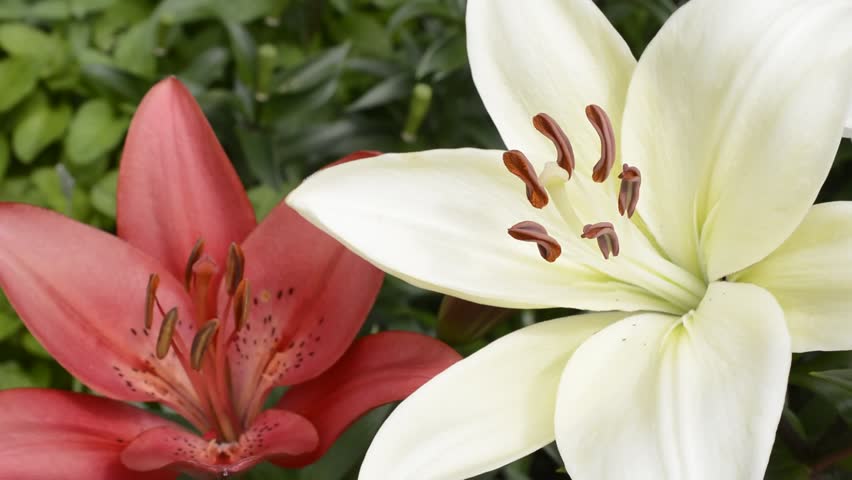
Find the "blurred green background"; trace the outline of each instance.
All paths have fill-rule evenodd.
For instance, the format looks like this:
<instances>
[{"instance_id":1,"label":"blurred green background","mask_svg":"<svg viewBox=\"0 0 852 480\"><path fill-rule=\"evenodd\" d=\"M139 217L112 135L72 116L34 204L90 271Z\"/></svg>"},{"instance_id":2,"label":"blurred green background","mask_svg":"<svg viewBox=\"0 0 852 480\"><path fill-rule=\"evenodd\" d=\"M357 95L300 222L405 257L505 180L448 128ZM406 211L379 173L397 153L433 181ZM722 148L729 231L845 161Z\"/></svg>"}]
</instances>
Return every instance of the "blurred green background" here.
<instances>
[{"instance_id":1,"label":"blurred green background","mask_svg":"<svg viewBox=\"0 0 852 480\"><path fill-rule=\"evenodd\" d=\"M499 148L503 146L475 91L466 60L463 0L0 0L0 200L42 205L107 230L114 230L116 173L121 146L132 113L147 88L166 75L177 75L198 99L246 185L258 216L262 217L304 177L326 163L355 150L401 151L468 146ZM798 354L794 360L787 403L767 478L784 480L852 479L852 356L847 352ZM564 314L552 311L522 312L487 309L448 301L438 313L443 298L389 278L364 330L405 329L439 334L466 355L522 325ZM4 298L0 298L0 388L44 386L85 391L84 387L62 370L26 331ZM263 465L246 477L256 479L308 479L331 480L354 478L368 442L391 407L380 408L352 427L320 462L299 472ZM678 6L674 0L602 0L597 2L639 56L660 25ZM554 445L480 479L566 479ZM852 199L852 145L845 141L819 200Z\"/></svg>"}]
</instances>

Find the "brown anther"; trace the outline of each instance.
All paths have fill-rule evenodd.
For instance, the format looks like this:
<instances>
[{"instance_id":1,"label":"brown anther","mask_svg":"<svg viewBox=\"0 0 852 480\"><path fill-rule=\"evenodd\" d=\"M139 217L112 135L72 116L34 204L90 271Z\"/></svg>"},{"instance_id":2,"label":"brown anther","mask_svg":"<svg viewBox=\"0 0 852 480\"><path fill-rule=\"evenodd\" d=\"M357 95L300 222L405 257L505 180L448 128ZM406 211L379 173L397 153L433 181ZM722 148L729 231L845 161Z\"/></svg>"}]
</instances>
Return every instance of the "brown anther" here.
<instances>
[{"instance_id":1,"label":"brown anther","mask_svg":"<svg viewBox=\"0 0 852 480\"><path fill-rule=\"evenodd\" d=\"M213 318L206 322L199 330L193 340L190 353L190 357L191 367L196 371L200 370L204 355L219 326L219 319Z\"/></svg>"},{"instance_id":2,"label":"brown anther","mask_svg":"<svg viewBox=\"0 0 852 480\"><path fill-rule=\"evenodd\" d=\"M149 278L146 290L146 299L145 312L144 325L146 329L151 329L153 322L154 309L156 301L156 294L159 284L159 277L156 273L152 273Z\"/></svg>"},{"instance_id":3,"label":"brown anther","mask_svg":"<svg viewBox=\"0 0 852 480\"><path fill-rule=\"evenodd\" d=\"M585 110L587 117L597 132L601 143L601 155L600 159L593 168L593 180L598 183L604 182L607 178L613 166L616 157L615 144L615 136L611 122L605 111L599 106L593 104L587 106Z\"/></svg>"},{"instance_id":4,"label":"brown anther","mask_svg":"<svg viewBox=\"0 0 852 480\"><path fill-rule=\"evenodd\" d=\"M509 228L508 232L511 237L518 240L537 243L540 255L548 262L553 262L560 256L562 251L561 247L557 241L547 233L546 229L541 225L532 221L522 221Z\"/></svg>"},{"instance_id":5,"label":"brown anther","mask_svg":"<svg viewBox=\"0 0 852 480\"><path fill-rule=\"evenodd\" d=\"M243 277L244 271L245 259L244 254L240 246L234 243L229 246L226 267L225 279L227 291L229 295L234 295L237 288Z\"/></svg>"},{"instance_id":6,"label":"brown anther","mask_svg":"<svg viewBox=\"0 0 852 480\"><path fill-rule=\"evenodd\" d=\"M184 284L185 289L188 291L190 288L193 275L193 268L203 252L204 244L204 240L199 238L193 247L190 254L185 267Z\"/></svg>"},{"instance_id":7,"label":"brown anther","mask_svg":"<svg viewBox=\"0 0 852 480\"><path fill-rule=\"evenodd\" d=\"M599 247L605 259L609 259L610 253L613 257L618 256L620 249L617 235L612 224L608 222L602 222L594 224L588 224L584 226L581 238L592 239L596 239Z\"/></svg>"},{"instance_id":8,"label":"brown anther","mask_svg":"<svg viewBox=\"0 0 852 480\"><path fill-rule=\"evenodd\" d=\"M620 190L618 198L618 208L621 215L627 214L628 218L631 218L635 211L638 203L641 183L641 175L638 168L623 164L622 173L617 176L621 179Z\"/></svg>"},{"instance_id":9,"label":"brown anther","mask_svg":"<svg viewBox=\"0 0 852 480\"><path fill-rule=\"evenodd\" d=\"M156 354L157 358L162 359L166 356L170 348L176 325L178 318L178 312L177 308L173 308L167 312L167 313L163 320L156 343Z\"/></svg>"},{"instance_id":10,"label":"brown anther","mask_svg":"<svg viewBox=\"0 0 852 480\"><path fill-rule=\"evenodd\" d=\"M536 208L542 208L547 205L549 200L547 192L541 183L532 165L526 156L521 152L517 150L509 150L503 154L503 162L507 169L522 180L526 187L526 195L530 203Z\"/></svg>"},{"instance_id":11,"label":"brown anther","mask_svg":"<svg viewBox=\"0 0 852 480\"><path fill-rule=\"evenodd\" d=\"M533 117L533 124L536 129L553 143L557 153L557 165L567 171L569 178L572 176L575 166L575 159L573 149L567 136L561 128L552 117L544 113L539 113Z\"/></svg>"},{"instance_id":12,"label":"brown anther","mask_svg":"<svg viewBox=\"0 0 852 480\"><path fill-rule=\"evenodd\" d=\"M236 325L236 331L240 330L245 324L248 318L251 303L249 298L251 298L249 285L247 279L243 279L239 284L233 298L233 309Z\"/></svg>"}]
</instances>

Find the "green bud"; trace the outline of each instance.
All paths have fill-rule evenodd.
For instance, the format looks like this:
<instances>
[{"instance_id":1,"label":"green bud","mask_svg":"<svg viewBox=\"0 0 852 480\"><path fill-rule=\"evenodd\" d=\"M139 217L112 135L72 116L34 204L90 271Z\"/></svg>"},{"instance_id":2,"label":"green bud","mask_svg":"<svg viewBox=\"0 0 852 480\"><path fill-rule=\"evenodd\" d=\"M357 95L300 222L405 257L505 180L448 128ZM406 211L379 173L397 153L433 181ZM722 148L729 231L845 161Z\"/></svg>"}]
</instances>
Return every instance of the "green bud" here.
<instances>
[{"instance_id":1,"label":"green bud","mask_svg":"<svg viewBox=\"0 0 852 480\"><path fill-rule=\"evenodd\" d=\"M404 129L401 135L403 140L408 143L414 142L417 137L417 133L423 122L427 114L430 107L432 96L432 89L428 84L422 83L417 83L413 89L408 115Z\"/></svg>"}]
</instances>

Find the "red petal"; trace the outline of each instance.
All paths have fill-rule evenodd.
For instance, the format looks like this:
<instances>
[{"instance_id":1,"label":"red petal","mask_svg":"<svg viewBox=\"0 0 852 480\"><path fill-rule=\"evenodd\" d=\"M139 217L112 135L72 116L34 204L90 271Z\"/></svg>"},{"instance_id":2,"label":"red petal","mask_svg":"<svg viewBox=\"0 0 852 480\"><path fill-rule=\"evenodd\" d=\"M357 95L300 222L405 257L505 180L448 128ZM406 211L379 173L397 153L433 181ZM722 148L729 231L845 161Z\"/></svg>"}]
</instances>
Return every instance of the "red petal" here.
<instances>
[{"instance_id":1,"label":"red petal","mask_svg":"<svg viewBox=\"0 0 852 480\"><path fill-rule=\"evenodd\" d=\"M380 405L403 399L433 377L460 359L460 355L446 345L430 337L414 333L393 331L370 335L355 342L347 353L336 365L315 380L290 388L276 407L295 412L309 419L317 428L320 438L320 447L306 456L275 460L280 466L299 467L312 463L320 458L346 428L363 414Z\"/></svg>"},{"instance_id":2,"label":"red petal","mask_svg":"<svg viewBox=\"0 0 852 480\"><path fill-rule=\"evenodd\" d=\"M382 152L366 150L354 152L330 164L326 165L323 169L332 167L340 164L345 163L356 160L373 157L377 156L382 154Z\"/></svg>"},{"instance_id":3,"label":"red petal","mask_svg":"<svg viewBox=\"0 0 852 480\"><path fill-rule=\"evenodd\" d=\"M185 87L172 76L156 84L143 99L137 110L129 129L120 166L118 189L118 232L121 237L159 260L178 278L182 278L186 262L194 244L200 237L205 239L205 249L223 269L229 243L242 241L256 225L254 213L240 181L199 106Z\"/></svg>"},{"instance_id":4,"label":"red petal","mask_svg":"<svg viewBox=\"0 0 852 480\"><path fill-rule=\"evenodd\" d=\"M158 297L165 310L177 306L182 315L190 315L189 301L179 282L164 271L157 262L115 237L50 211L26 205L0 203L0 285L30 331L67 370L94 389L116 399L135 401L163 401L188 416L195 398L190 385L173 352L160 361L154 355L156 338L162 316L155 314L152 332L144 330L146 287L150 273L161 272ZM187 394L179 398L176 390L187 390ZM178 338L191 338L186 330ZM193 322L181 322L184 329ZM174 389L164 385L164 377Z\"/></svg>"},{"instance_id":5,"label":"red petal","mask_svg":"<svg viewBox=\"0 0 852 480\"><path fill-rule=\"evenodd\" d=\"M0 466L1 478L35 480L171 480L176 478L176 473L157 471L142 473L130 471L120 461L120 453L132 439L147 429L168 425L168 421L137 408L108 399L74 393L42 389L14 389L0 392Z\"/></svg>"},{"instance_id":6,"label":"red petal","mask_svg":"<svg viewBox=\"0 0 852 480\"><path fill-rule=\"evenodd\" d=\"M268 410L259 416L251 429L241 436L239 442L230 444L218 444L213 440L207 441L176 426L166 426L146 431L134 440L122 453L121 458L125 465L135 470L144 471L173 468L192 473L211 473L221 476L242 472L271 456L298 455L316 448L318 440L316 429L304 417L282 410Z\"/></svg>"},{"instance_id":7,"label":"red petal","mask_svg":"<svg viewBox=\"0 0 852 480\"><path fill-rule=\"evenodd\" d=\"M238 335L229 352L238 411L246 413L251 404L255 408L244 418L249 419L262 402L262 397L273 385L290 385L303 382L320 374L338 360L356 336L373 304L382 282L383 273L349 251L341 244L309 223L293 210L282 202L250 236L243 245L246 261L245 271L252 295L250 318ZM230 316L226 327L230 333L235 325ZM224 294L220 294L220 306L224 301Z\"/></svg>"}]
</instances>

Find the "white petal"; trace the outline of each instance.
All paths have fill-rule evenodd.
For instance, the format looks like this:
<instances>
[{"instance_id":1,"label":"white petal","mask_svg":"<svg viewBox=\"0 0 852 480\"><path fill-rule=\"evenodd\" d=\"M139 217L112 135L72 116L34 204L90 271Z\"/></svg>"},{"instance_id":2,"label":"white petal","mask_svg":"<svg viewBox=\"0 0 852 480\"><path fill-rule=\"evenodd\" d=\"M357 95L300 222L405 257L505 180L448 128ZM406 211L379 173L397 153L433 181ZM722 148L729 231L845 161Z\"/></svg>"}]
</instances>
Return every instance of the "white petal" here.
<instances>
[{"instance_id":1,"label":"white petal","mask_svg":"<svg viewBox=\"0 0 852 480\"><path fill-rule=\"evenodd\" d=\"M441 373L400 404L384 424L370 446L360 472L359 480L415 479L420 480L461 480L499 467L533 452L554 440L553 422L558 385L566 361L581 342L609 324L624 318L624 313L600 313L575 316L534 324L501 338Z\"/></svg>"},{"instance_id":2,"label":"white petal","mask_svg":"<svg viewBox=\"0 0 852 480\"><path fill-rule=\"evenodd\" d=\"M656 237L674 261L713 280L753 264L779 246L807 213L833 161L852 97L852 2L841 0L813 2L806 0L693 0L675 13L648 47L638 65L629 90L622 137L623 161L639 167L644 175L639 210Z\"/></svg>"},{"instance_id":3,"label":"white petal","mask_svg":"<svg viewBox=\"0 0 852 480\"><path fill-rule=\"evenodd\" d=\"M780 306L768 292L754 285L722 282L711 284L701 306L681 319L659 314L633 315L607 328L582 344L569 361L560 384L556 416L556 440L570 476L577 480L762 480L782 409L790 361L789 338Z\"/></svg>"},{"instance_id":4,"label":"white petal","mask_svg":"<svg viewBox=\"0 0 852 480\"><path fill-rule=\"evenodd\" d=\"M847 118L844 132L844 136L850 138L852 138L852 107L850 107L850 110Z\"/></svg>"},{"instance_id":5,"label":"white petal","mask_svg":"<svg viewBox=\"0 0 852 480\"><path fill-rule=\"evenodd\" d=\"M770 291L782 306L791 335L793 352L817 350L847 350L852 349L852 262L852 202L835 202L814 206L797 229L782 246L764 260L733 277L736 281L754 283Z\"/></svg>"},{"instance_id":6,"label":"white petal","mask_svg":"<svg viewBox=\"0 0 852 480\"><path fill-rule=\"evenodd\" d=\"M565 306L589 310L632 310L645 309L670 311L672 306L639 286L625 284L585 264L590 254L585 250L565 247L564 239L578 240L580 231L564 231L564 221L554 208L534 209L526 200L523 183L507 171L502 162L502 152L467 149L385 155L344 164L323 170L309 178L287 198L287 202L309 220L382 269L415 285L481 303L515 308ZM563 243L563 255L551 265L541 258L535 245L513 239L506 233L509 227L526 220L536 221L547 228L548 233ZM595 251L595 261L602 256Z\"/></svg>"},{"instance_id":7,"label":"white petal","mask_svg":"<svg viewBox=\"0 0 852 480\"><path fill-rule=\"evenodd\" d=\"M628 83L636 63L627 45L591 0L538 0L531 2L512 0L469 0L467 14L468 55L477 90L508 148L523 150L537 167L555 159L555 151L550 142L533 128L531 120L534 115L544 112L553 117L569 137L577 157L577 168L588 173L599 156L600 143L584 112L586 106L593 103L605 108L617 132L620 125Z\"/></svg>"}]
</instances>

